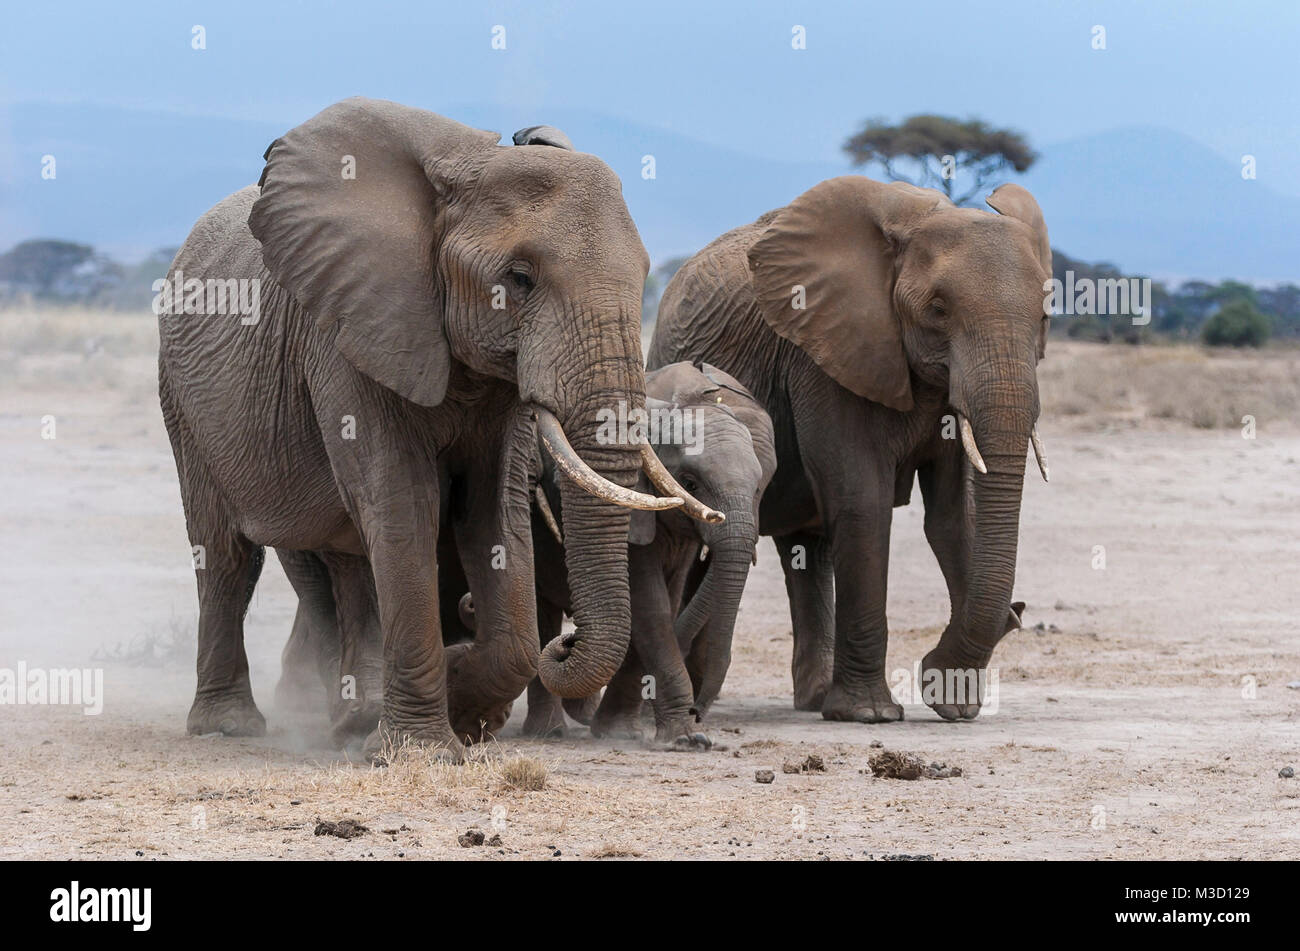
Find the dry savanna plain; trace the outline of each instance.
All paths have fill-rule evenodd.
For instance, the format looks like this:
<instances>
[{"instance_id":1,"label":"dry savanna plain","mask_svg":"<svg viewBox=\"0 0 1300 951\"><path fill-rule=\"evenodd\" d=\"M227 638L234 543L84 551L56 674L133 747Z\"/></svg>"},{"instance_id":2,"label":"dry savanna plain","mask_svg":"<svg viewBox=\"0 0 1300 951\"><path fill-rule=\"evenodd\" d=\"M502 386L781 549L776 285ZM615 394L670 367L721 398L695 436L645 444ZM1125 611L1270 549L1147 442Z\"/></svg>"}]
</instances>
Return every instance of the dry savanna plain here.
<instances>
[{"instance_id":1,"label":"dry savanna plain","mask_svg":"<svg viewBox=\"0 0 1300 951\"><path fill-rule=\"evenodd\" d=\"M328 745L322 723L276 710L273 692L296 601L274 558L269 559L245 626L255 694L270 724L265 738L187 737L197 603L175 472L157 404L153 318L77 311L0 313L0 668L101 668L102 713L66 705L0 705L0 857L153 859L220 858L530 859L709 858L1295 858L1300 852L1300 779L1283 775L1300 760L1300 351L1209 352L1194 346L1109 346L1054 341L1040 370L1050 486L1028 466L1015 597L1028 603L1024 629L1009 634L995 654L997 700L974 722L946 723L914 701L900 724L836 724L791 708L789 614L778 560L769 540L762 541L738 622L732 668L710 722L711 752L671 752L595 739L574 723L565 738L539 742L521 737L522 698L502 734L453 767L408 750L382 769ZM901 686L947 622L946 588L923 536L919 492L895 513L891 561L889 666ZM941 779L876 777L871 758L890 751L948 765Z\"/></svg>"}]
</instances>

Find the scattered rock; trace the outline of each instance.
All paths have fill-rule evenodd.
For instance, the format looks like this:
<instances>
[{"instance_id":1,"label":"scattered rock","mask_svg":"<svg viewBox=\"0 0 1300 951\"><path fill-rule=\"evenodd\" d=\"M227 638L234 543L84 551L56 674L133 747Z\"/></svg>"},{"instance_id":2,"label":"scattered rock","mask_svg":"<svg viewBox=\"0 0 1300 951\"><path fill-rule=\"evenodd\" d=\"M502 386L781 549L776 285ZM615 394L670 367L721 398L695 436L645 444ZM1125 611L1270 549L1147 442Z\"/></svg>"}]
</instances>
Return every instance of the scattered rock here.
<instances>
[{"instance_id":1,"label":"scattered rock","mask_svg":"<svg viewBox=\"0 0 1300 951\"><path fill-rule=\"evenodd\" d=\"M1279 778L1289 779L1294 778L1295 774L1294 768L1290 766L1286 766L1281 769L1278 774Z\"/></svg>"},{"instance_id":2,"label":"scattered rock","mask_svg":"<svg viewBox=\"0 0 1300 951\"><path fill-rule=\"evenodd\" d=\"M484 843L490 847L498 848L502 846L502 841L499 834L495 834Z\"/></svg>"},{"instance_id":3,"label":"scattered rock","mask_svg":"<svg viewBox=\"0 0 1300 951\"><path fill-rule=\"evenodd\" d=\"M755 782L762 784L769 784L773 783L775 776L774 770L757 770L755 774Z\"/></svg>"},{"instance_id":4,"label":"scattered rock","mask_svg":"<svg viewBox=\"0 0 1300 951\"><path fill-rule=\"evenodd\" d=\"M823 759L819 755L811 754L800 763L793 763L787 762L783 764L783 772L787 774L794 774L818 772L825 772L825 767Z\"/></svg>"},{"instance_id":5,"label":"scattered rock","mask_svg":"<svg viewBox=\"0 0 1300 951\"><path fill-rule=\"evenodd\" d=\"M1300 680L1287 682L1286 686L1290 689L1300 690Z\"/></svg>"},{"instance_id":6,"label":"scattered rock","mask_svg":"<svg viewBox=\"0 0 1300 951\"><path fill-rule=\"evenodd\" d=\"M318 819L314 831L315 836L329 835L345 839L350 839L369 832L368 828L353 819L344 819L337 822Z\"/></svg>"},{"instance_id":7,"label":"scattered rock","mask_svg":"<svg viewBox=\"0 0 1300 951\"><path fill-rule=\"evenodd\" d=\"M906 780L931 779L944 779L962 776L961 767L950 767L946 764L934 762L927 764L917 754L906 752L885 751L871 756L869 766L875 777Z\"/></svg>"},{"instance_id":8,"label":"scattered rock","mask_svg":"<svg viewBox=\"0 0 1300 951\"><path fill-rule=\"evenodd\" d=\"M459 835L457 841L461 847L482 846L485 841L485 835L481 830L472 828Z\"/></svg>"},{"instance_id":9,"label":"scattered rock","mask_svg":"<svg viewBox=\"0 0 1300 951\"><path fill-rule=\"evenodd\" d=\"M878 740L872 740L869 745L872 748L883 748L884 745L882 741Z\"/></svg>"}]
</instances>

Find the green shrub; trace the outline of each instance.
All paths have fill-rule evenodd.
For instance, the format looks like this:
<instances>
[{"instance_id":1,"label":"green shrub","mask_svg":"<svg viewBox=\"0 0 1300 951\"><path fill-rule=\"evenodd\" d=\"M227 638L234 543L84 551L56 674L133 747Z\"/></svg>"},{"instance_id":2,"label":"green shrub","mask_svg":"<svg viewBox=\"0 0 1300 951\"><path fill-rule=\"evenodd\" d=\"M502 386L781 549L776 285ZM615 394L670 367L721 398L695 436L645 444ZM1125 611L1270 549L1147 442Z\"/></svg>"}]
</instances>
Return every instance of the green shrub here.
<instances>
[{"instance_id":1,"label":"green shrub","mask_svg":"<svg viewBox=\"0 0 1300 951\"><path fill-rule=\"evenodd\" d=\"M1260 312L1246 299L1234 299L1227 303L1206 322L1203 331L1203 341L1210 346L1261 347L1267 340L1272 330L1268 317Z\"/></svg>"}]
</instances>

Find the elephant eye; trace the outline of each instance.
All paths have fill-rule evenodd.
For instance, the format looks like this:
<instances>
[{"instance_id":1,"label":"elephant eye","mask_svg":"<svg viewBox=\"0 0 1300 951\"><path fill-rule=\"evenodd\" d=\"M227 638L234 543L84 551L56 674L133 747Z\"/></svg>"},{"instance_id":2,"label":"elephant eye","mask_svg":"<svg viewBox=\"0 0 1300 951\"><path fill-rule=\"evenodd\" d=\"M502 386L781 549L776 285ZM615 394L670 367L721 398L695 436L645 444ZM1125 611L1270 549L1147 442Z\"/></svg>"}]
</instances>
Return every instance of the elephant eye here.
<instances>
[{"instance_id":1,"label":"elephant eye","mask_svg":"<svg viewBox=\"0 0 1300 951\"><path fill-rule=\"evenodd\" d=\"M683 488L690 492L695 492L698 488L696 481L689 475L684 475L680 478L679 482Z\"/></svg>"},{"instance_id":2,"label":"elephant eye","mask_svg":"<svg viewBox=\"0 0 1300 951\"><path fill-rule=\"evenodd\" d=\"M522 294L527 294L532 291L534 284L532 276L525 270L521 268L513 268L507 272L507 279L512 287Z\"/></svg>"}]
</instances>

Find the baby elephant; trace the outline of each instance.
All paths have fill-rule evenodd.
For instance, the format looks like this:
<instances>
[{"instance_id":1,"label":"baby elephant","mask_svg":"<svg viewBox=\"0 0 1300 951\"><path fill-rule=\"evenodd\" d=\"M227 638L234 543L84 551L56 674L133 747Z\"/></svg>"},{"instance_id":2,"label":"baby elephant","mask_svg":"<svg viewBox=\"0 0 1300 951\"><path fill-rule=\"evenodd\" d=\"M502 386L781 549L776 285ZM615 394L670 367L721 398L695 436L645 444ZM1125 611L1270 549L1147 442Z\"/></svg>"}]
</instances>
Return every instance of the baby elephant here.
<instances>
[{"instance_id":1,"label":"baby elephant","mask_svg":"<svg viewBox=\"0 0 1300 951\"><path fill-rule=\"evenodd\" d=\"M649 438L658 456L678 482L700 501L726 514L725 522L714 524L693 520L677 511L635 511L628 535L632 634L626 657L590 720L594 736L641 737L638 725L643 699L651 699L656 723L655 743L684 748L712 745L698 725L720 689L729 665L734 624L748 572L755 558L758 504L776 468L773 428L768 414L739 382L714 366L679 362L646 375ZM563 569L562 520L553 473L543 474L534 524L540 638L545 643L558 634L568 598ZM563 731L562 704L535 678L528 689L529 709L523 732L537 737ZM586 722L583 700L564 705L576 719Z\"/></svg>"}]
</instances>

